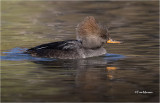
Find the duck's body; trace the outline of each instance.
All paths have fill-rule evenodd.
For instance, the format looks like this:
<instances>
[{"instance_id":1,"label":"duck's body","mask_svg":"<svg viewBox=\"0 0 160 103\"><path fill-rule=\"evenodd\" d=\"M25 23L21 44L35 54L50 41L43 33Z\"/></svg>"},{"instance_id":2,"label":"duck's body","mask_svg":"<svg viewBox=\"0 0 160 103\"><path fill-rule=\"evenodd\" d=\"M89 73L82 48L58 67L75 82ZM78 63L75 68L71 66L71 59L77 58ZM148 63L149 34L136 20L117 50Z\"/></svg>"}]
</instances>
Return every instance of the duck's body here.
<instances>
[{"instance_id":1,"label":"duck's body","mask_svg":"<svg viewBox=\"0 0 160 103\"><path fill-rule=\"evenodd\" d=\"M106 54L106 49L102 46L110 39L108 31L106 27L98 23L97 22L94 17L90 16L88 17L86 17L77 27L77 39L75 40L62 41L45 44L40 45L27 50L25 53L30 54L33 56L44 57L54 58L67 59L88 58L87 57L99 56L105 54Z\"/></svg>"},{"instance_id":2,"label":"duck's body","mask_svg":"<svg viewBox=\"0 0 160 103\"><path fill-rule=\"evenodd\" d=\"M91 48L93 49L83 48L83 47L81 42L77 40L69 40L67 41L62 41L56 42L45 44L40 45L36 47L29 49L26 51L27 53L33 55L31 56L46 57L52 58L69 59L86 58L90 57L97 56L101 55L106 54L106 49L102 48L103 47L97 48Z\"/></svg>"}]
</instances>

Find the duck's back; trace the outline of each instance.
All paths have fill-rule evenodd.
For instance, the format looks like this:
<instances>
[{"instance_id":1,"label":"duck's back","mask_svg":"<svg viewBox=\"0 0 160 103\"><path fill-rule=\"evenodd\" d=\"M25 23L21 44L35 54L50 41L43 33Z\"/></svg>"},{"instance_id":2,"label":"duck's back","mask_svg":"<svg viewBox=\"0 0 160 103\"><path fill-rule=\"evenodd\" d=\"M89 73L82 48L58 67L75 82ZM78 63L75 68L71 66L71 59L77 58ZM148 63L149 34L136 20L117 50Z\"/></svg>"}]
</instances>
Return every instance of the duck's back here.
<instances>
[{"instance_id":1,"label":"duck's back","mask_svg":"<svg viewBox=\"0 0 160 103\"><path fill-rule=\"evenodd\" d=\"M81 42L80 42L76 40L70 40L66 41L62 41L56 42L45 44L40 45L29 49L24 53L31 54L33 56L44 57L55 58L66 59L81 58L80 51L79 51L81 47Z\"/></svg>"}]
</instances>

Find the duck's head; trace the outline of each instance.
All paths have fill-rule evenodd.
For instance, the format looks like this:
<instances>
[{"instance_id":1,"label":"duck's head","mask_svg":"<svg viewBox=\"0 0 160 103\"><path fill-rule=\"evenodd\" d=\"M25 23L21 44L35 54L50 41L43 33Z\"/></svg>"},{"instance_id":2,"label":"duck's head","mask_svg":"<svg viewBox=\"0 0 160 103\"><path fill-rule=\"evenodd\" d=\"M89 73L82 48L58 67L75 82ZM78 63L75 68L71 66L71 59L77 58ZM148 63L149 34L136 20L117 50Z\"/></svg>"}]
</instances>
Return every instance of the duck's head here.
<instances>
[{"instance_id":1,"label":"duck's head","mask_svg":"<svg viewBox=\"0 0 160 103\"><path fill-rule=\"evenodd\" d=\"M110 43L121 43L117 41L114 41L111 39L109 34L108 31L107 27L97 22L93 16L89 16L87 17L79 24L78 25L76 29L77 36L77 40L80 40L82 43L83 47L88 48L98 48L102 46L103 44Z\"/></svg>"}]
</instances>

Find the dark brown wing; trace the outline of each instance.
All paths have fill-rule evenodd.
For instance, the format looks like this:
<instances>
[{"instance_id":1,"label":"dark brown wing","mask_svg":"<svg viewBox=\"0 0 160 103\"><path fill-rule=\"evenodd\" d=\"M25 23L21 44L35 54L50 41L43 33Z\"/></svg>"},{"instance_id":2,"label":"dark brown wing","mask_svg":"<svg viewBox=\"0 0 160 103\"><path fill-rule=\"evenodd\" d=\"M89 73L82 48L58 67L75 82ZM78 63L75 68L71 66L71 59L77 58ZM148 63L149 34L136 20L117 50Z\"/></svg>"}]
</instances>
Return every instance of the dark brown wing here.
<instances>
[{"instance_id":1,"label":"dark brown wing","mask_svg":"<svg viewBox=\"0 0 160 103\"><path fill-rule=\"evenodd\" d=\"M40 45L29 49L24 53L31 54L33 56L48 57L56 57L62 55L60 56L65 55L66 55L70 53L71 54L73 54L73 51L75 54L75 52L79 47L80 49L81 42L80 42L76 40L70 40L66 41L62 41L56 42L45 44Z\"/></svg>"}]
</instances>

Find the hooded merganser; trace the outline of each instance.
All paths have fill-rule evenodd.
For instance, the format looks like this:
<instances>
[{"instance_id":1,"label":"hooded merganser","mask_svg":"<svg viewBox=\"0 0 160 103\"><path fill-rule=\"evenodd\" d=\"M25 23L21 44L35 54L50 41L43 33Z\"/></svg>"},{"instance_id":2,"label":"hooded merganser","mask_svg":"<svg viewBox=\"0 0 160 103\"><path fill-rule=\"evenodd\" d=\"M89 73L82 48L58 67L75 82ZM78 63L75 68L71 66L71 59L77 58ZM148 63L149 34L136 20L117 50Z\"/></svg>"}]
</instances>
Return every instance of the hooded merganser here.
<instances>
[{"instance_id":1,"label":"hooded merganser","mask_svg":"<svg viewBox=\"0 0 160 103\"><path fill-rule=\"evenodd\" d=\"M106 49L102 46L106 43L121 43L117 41L113 41L109 36L108 30L107 27L98 23L93 16L88 16L77 26L76 31L77 38L76 40L72 40L62 41L45 44L40 45L29 49L24 53L31 54L32 56L45 57L54 58L65 59L69 59L86 58L95 56L99 56L105 54L106 54Z\"/></svg>"}]
</instances>

